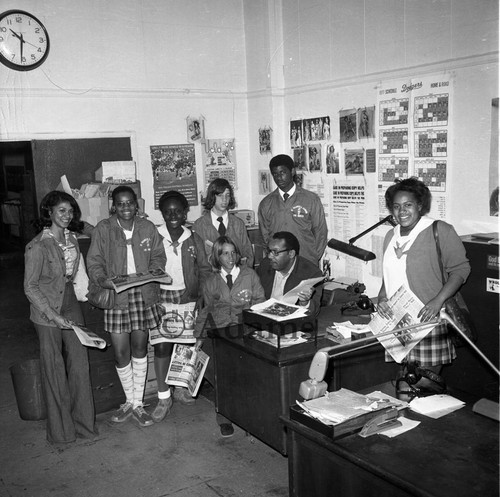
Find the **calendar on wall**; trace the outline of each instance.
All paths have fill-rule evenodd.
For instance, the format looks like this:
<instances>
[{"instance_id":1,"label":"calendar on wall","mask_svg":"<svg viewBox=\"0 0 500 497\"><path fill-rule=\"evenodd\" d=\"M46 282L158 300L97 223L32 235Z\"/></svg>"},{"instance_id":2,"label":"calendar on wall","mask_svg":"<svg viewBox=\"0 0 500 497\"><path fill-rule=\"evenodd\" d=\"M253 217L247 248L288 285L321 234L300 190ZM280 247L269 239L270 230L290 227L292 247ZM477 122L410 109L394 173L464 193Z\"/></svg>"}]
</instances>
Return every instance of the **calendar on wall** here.
<instances>
[{"instance_id":1,"label":"calendar on wall","mask_svg":"<svg viewBox=\"0 0 500 497\"><path fill-rule=\"evenodd\" d=\"M446 198L449 192L447 187L448 183L449 167L452 162L448 145L451 141L450 121L452 82L449 74L432 77L413 78L406 80L381 84L378 95L378 191L381 196L379 204L383 205L383 193L396 180L415 176L424 182L433 193L433 206L430 216L440 219L446 219Z\"/></svg>"}]
</instances>

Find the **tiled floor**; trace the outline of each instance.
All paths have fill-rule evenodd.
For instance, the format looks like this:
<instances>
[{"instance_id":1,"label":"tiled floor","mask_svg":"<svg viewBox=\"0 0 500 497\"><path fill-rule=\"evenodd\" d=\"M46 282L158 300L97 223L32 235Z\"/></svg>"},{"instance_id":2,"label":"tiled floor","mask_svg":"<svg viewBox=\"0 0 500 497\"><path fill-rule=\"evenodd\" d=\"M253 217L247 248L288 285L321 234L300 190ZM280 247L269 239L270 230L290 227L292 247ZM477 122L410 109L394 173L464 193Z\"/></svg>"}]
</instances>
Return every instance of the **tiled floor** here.
<instances>
[{"instance_id":1,"label":"tiled floor","mask_svg":"<svg viewBox=\"0 0 500 497\"><path fill-rule=\"evenodd\" d=\"M15 362L38 357L37 335L28 319L29 308L22 289L22 259L0 256L0 497L34 496L89 497L165 496L190 497L276 496L283 497L288 495L287 459L271 448L236 427L234 437L221 439L215 419L213 403L208 399L210 395L200 396L194 406L174 405L171 414L161 423L143 429L131 420L119 425L108 421L109 414L100 414L97 418L100 435L96 441L79 440L66 446L53 446L45 440L45 421L22 421L19 416L9 368Z\"/></svg>"}]
</instances>

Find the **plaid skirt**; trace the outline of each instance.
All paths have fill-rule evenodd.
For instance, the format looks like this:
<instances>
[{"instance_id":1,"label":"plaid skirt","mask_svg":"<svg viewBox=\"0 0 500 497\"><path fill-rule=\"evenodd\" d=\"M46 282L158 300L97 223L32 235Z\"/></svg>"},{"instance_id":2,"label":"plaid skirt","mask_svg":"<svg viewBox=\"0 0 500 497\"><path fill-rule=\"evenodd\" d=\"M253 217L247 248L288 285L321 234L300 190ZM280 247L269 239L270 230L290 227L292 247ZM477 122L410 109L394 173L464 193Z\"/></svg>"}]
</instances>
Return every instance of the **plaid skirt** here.
<instances>
[{"instance_id":1,"label":"plaid skirt","mask_svg":"<svg viewBox=\"0 0 500 497\"><path fill-rule=\"evenodd\" d=\"M132 288L127 291L128 297L128 309L112 309L104 311L104 329L111 333L130 333L133 331L147 331L159 327L165 309L158 303L146 308L140 288Z\"/></svg>"},{"instance_id":2,"label":"plaid skirt","mask_svg":"<svg viewBox=\"0 0 500 497\"><path fill-rule=\"evenodd\" d=\"M405 359L406 361L411 362L416 361L423 367L442 365L451 363L456 357L456 352L454 346L449 338L446 324L442 323L434 327L434 329L409 352ZM390 362L393 361L392 357L386 353L386 361Z\"/></svg>"},{"instance_id":3,"label":"plaid skirt","mask_svg":"<svg viewBox=\"0 0 500 497\"><path fill-rule=\"evenodd\" d=\"M160 287L160 301L163 305L163 303L170 304L180 304L181 298L183 294L185 291L185 289L179 290L171 290L161 289Z\"/></svg>"}]
</instances>

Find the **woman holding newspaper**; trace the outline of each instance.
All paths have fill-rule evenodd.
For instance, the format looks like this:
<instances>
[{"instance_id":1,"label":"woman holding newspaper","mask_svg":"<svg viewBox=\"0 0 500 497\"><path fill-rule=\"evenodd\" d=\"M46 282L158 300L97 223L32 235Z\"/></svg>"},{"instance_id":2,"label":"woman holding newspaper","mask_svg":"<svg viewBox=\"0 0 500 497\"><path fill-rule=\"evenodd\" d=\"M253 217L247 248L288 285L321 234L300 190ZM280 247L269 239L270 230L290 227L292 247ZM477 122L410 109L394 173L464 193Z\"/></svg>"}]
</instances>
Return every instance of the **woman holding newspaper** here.
<instances>
[{"instance_id":1,"label":"woman holding newspaper","mask_svg":"<svg viewBox=\"0 0 500 497\"><path fill-rule=\"evenodd\" d=\"M159 201L159 208L166 223L157 229L162 237L167 258L166 271L172 278L172 285L160 285L160 293L161 302L168 311L177 304L196 303L201 296L200 289L203 282L211 272L211 267L208 262L203 242L199 236L188 228L184 226L189 208L188 201L184 195L176 191L170 191L163 194ZM172 403L170 388L165 380L167 375L173 348L173 341L163 341L154 344L154 363L156 376L158 384L158 403L152 414L154 422L161 422L171 409ZM183 404L191 404L195 401L186 388L176 386L174 392L174 399Z\"/></svg>"},{"instance_id":2,"label":"woman holding newspaper","mask_svg":"<svg viewBox=\"0 0 500 497\"><path fill-rule=\"evenodd\" d=\"M384 243L383 282L378 298L378 311L381 316L389 318L392 312L387 300L403 285L410 289L424 305L418 315L421 322L427 322L437 318L445 301L456 293L467 278L470 272L470 267L462 242L452 226L440 220L437 224L443 264L448 275L447 282L443 284L433 230L433 220L425 215L430 211L431 201L431 194L427 186L415 177L395 182L385 193L386 205L398 224L394 229L387 233ZM441 324L434 327L432 331L411 350L405 358L407 362L416 362L420 365L438 374L442 365L451 363L456 356L455 349L447 333L446 324Z\"/></svg>"},{"instance_id":3,"label":"woman holding newspaper","mask_svg":"<svg viewBox=\"0 0 500 497\"><path fill-rule=\"evenodd\" d=\"M99 222L92 235L91 245L87 257L87 263L90 280L104 288L114 289L112 278L119 275L162 273L165 267L166 257L161 237L153 223L137 215L138 209L136 193L129 186L119 186L113 190L112 216ZM123 422L132 416L142 427L154 424L151 416L144 410L143 399L147 370L147 356L148 330L160 326L163 309L159 303L160 295L159 283L154 282L139 285L116 294L114 307L104 312L104 327L110 334L115 356L116 369L126 397L126 402L112 415L111 420L117 423Z\"/></svg>"},{"instance_id":4,"label":"woman holding newspaper","mask_svg":"<svg viewBox=\"0 0 500 497\"><path fill-rule=\"evenodd\" d=\"M80 342L72 328L73 324L83 325L83 316L74 291L73 281L79 269L80 251L75 233L82 230L83 224L80 220L81 213L78 204L72 196L60 191L52 191L43 198L40 207L40 219L35 223L39 232L26 247L25 258L24 291L30 303L30 319L34 324L40 343L40 359L43 389L47 410L47 440L52 443L72 443L77 437L94 438L97 433L87 351Z\"/></svg>"}]
</instances>

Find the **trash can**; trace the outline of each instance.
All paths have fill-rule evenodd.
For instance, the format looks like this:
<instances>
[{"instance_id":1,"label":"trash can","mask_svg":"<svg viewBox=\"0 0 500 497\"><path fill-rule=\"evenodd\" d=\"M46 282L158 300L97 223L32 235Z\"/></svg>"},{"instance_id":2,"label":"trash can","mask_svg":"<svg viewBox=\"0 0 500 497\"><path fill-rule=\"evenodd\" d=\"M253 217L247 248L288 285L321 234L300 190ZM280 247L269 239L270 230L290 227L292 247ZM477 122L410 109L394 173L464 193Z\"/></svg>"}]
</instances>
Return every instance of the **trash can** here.
<instances>
[{"instance_id":1,"label":"trash can","mask_svg":"<svg viewBox=\"0 0 500 497\"><path fill-rule=\"evenodd\" d=\"M14 388L19 414L22 420L42 420L47 418L45 399L44 398L42 388L40 362L37 358L16 363L10 367L10 370Z\"/></svg>"}]
</instances>

